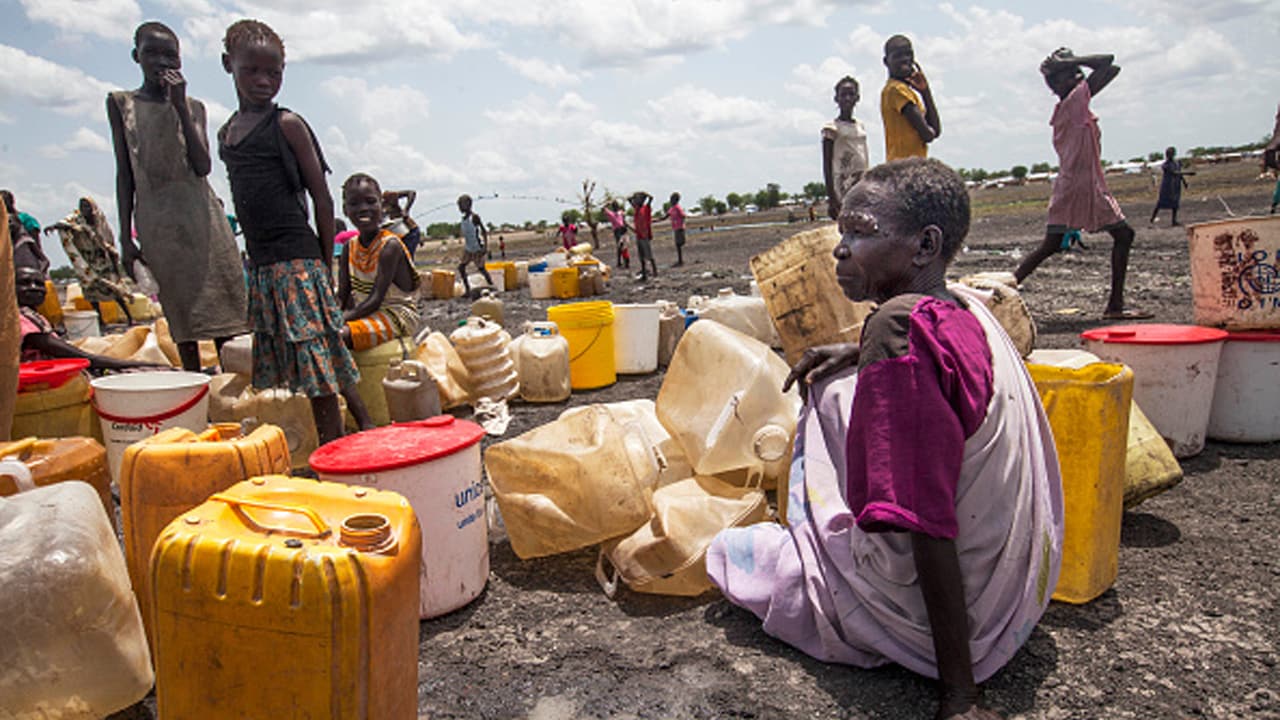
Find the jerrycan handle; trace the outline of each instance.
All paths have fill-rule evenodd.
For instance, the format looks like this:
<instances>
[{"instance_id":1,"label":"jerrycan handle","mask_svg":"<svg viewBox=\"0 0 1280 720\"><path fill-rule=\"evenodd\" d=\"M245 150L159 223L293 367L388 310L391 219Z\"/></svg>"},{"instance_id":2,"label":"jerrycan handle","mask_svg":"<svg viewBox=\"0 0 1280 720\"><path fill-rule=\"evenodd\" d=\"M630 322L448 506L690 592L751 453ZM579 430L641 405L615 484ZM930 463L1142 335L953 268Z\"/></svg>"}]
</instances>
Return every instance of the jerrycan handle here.
<instances>
[{"instance_id":1,"label":"jerrycan handle","mask_svg":"<svg viewBox=\"0 0 1280 720\"><path fill-rule=\"evenodd\" d=\"M398 368L397 379L405 379L422 380L428 377L428 368L422 363L415 360L404 360L399 363Z\"/></svg>"},{"instance_id":2,"label":"jerrycan handle","mask_svg":"<svg viewBox=\"0 0 1280 720\"><path fill-rule=\"evenodd\" d=\"M224 493L216 493L208 499L228 504L242 521L269 532L277 532L282 534L316 538L324 538L331 534L331 530L320 516L311 508L270 503L250 499L233 497ZM245 507L263 510L298 514L303 516L312 523L315 529L311 531L268 525L255 519L246 512Z\"/></svg>"},{"instance_id":3,"label":"jerrycan handle","mask_svg":"<svg viewBox=\"0 0 1280 720\"><path fill-rule=\"evenodd\" d=\"M607 561L603 544L599 549L595 571L595 576L599 584L607 597L611 599L616 597L618 587L619 573L616 567L610 561L609 563L612 574L607 573L604 566Z\"/></svg>"},{"instance_id":4,"label":"jerrycan handle","mask_svg":"<svg viewBox=\"0 0 1280 720\"><path fill-rule=\"evenodd\" d=\"M13 478L18 492L26 492L36 488L32 474L26 464L13 455L0 460L0 476L8 476Z\"/></svg>"}]
</instances>

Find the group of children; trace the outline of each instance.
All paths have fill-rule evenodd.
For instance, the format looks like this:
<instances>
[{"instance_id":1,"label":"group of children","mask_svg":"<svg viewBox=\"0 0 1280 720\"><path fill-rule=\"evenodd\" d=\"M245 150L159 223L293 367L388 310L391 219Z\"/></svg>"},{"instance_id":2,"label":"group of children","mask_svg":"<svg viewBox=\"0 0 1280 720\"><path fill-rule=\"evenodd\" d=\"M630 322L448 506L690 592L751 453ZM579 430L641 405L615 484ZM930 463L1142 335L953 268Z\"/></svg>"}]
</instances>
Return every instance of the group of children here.
<instances>
[{"instance_id":1,"label":"group of children","mask_svg":"<svg viewBox=\"0 0 1280 720\"><path fill-rule=\"evenodd\" d=\"M627 233L634 230L641 273L636 277L643 282L658 275L657 267L652 248L653 235L652 196L645 191L639 191L630 196L629 201L632 207L631 224L619 201L611 200L605 207L603 212L610 225L614 237L617 267L629 270L631 257ZM671 267L676 268L684 266L683 251L686 242L686 214L681 204L680 192L672 192L666 209L657 221L670 220L678 260ZM578 229L570 213L566 211L556 232L565 250L570 250L577 242Z\"/></svg>"}]
</instances>

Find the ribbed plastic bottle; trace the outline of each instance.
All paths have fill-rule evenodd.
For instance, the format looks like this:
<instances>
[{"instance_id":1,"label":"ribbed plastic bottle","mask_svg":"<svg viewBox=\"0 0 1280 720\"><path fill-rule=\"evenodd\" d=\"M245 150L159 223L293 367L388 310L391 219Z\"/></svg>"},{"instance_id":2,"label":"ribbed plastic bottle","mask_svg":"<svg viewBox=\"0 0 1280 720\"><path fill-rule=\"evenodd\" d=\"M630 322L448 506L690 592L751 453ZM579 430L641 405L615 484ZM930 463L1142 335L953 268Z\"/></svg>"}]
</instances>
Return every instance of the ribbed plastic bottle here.
<instances>
[{"instance_id":1,"label":"ribbed plastic bottle","mask_svg":"<svg viewBox=\"0 0 1280 720\"><path fill-rule=\"evenodd\" d=\"M516 394L519 388L518 378L513 361L510 356L501 326L477 317L471 317L449 337L470 374L472 383L472 399L487 398L494 400L504 400Z\"/></svg>"}]
</instances>

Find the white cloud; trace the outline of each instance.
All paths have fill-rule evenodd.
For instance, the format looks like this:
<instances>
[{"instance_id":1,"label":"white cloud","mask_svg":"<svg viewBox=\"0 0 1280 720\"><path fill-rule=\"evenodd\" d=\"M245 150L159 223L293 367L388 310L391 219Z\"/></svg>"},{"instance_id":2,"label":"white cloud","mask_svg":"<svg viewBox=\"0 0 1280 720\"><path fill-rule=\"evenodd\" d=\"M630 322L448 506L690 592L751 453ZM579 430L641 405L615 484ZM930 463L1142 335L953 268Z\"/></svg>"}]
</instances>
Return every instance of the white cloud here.
<instances>
[{"instance_id":1,"label":"white cloud","mask_svg":"<svg viewBox=\"0 0 1280 720\"><path fill-rule=\"evenodd\" d=\"M80 127L66 142L55 145L51 144L42 146L39 150L43 156L53 159L61 159L78 152L95 152L108 153L112 151L111 143L103 136L86 127Z\"/></svg>"},{"instance_id":2,"label":"white cloud","mask_svg":"<svg viewBox=\"0 0 1280 720\"><path fill-rule=\"evenodd\" d=\"M579 75L571 72L559 63L551 63L539 58L520 58L505 52L499 52L498 56L501 61L520 75L536 83L553 88L569 85L575 85L581 82Z\"/></svg>"},{"instance_id":3,"label":"white cloud","mask_svg":"<svg viewBox=\"0 0 1280 720\"><path fill-rule=\"evenodd\" d=\"M866 89L874 81L865 71L860 78L855 64L840 57L829 56L816 66L803 63L793 67L790 78L785 86L788 91L796 95L815 101L830 101L834 110L834 87L837 81L847 75L856 78L863 90L863 96L866 97Z\"/></svg>"},{"instance_id":4,"label":"white cloud","mask_svg":"<svg viewBox=\"0 0 1280 720\"><path fill-rule=\"evenodd\" d=\"M106 94L114 89L111 85L75 68L67 67L7 45L0 44L0 67L5 68L0 74L0 104L9 109L32 105L66 115L78 115L101 120L105 119Z\"/></svg>"},{"instance_id":5,"label":"white cloud","mask_svg":"<svg viewBox=\"0 0 1280 720\"><path fill-rule=\"evenodd\" d=\"M566 113L589 113L596 112L598 106L586 100L576 92L568 92L557 102L557 109Z\"/></svg>"},{"instance_id":6,"label":"white cloud","mask_svg":"<svg viewBox=\"0 0 1280 720\"><path fill-rule=\"evenodd\" d=\"M386 187L410 187L420 189L432 189L456 184L463 178L457 171L428 157L418 148L402 139L396 132L383 128L376 128L360 135L360 139L350 139L337 126L328 128L323 145L328 161L335 171L334 176L339 183L353 172L365 172L375 177Z\"/></svg>"},{"instance_id":7,"label":"white cloud","mask_svg":"<svg viewBox=\"0 0 1280 720\"><path fill-rule=\"evenodd\" d=\"M408 126L424 120L429 116L429 100L422 92L403 84L395 86L379 85L371 87L362 77L336 76L326 82L324 90L345 108L351 110L365 128L399 131Z\"/></svg>"},{"instance_id":8,"label":"white cloud","mask_svg":"<svg viewBox=\"0 0 1280 720\"><path fill-rule=\"evenodd\" d=\"M27 16L31 21L49 23L66 35L74 37L90 34L114 40L126 37L130 38L142 15L140 8L135 0L19 0Z\"/></svg>"}]
</instances>

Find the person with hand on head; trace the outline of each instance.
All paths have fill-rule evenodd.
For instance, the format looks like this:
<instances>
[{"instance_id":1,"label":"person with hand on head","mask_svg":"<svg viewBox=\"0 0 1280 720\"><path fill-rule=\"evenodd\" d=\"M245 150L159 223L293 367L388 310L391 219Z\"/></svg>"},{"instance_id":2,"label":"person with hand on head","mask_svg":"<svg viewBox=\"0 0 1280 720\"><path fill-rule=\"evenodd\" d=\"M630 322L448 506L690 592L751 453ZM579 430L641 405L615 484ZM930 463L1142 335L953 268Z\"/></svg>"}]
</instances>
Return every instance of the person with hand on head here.
<instances>
[{"instance_id":1,"label":"person with hand on head","mask_svg":"<svg viewBox=\"0 0 1280 720\"><path fill-rule=\"evenodd\" d=\"M283 81L286 48L274 30L258 20L240 20L226 29L222 66L232 76L239 106L218 132L219 154L227 168L233 200L251 262L249 309L253 325L253 386L260 389L283 386L309 397L321 445L342 436L343 424L337 397L342 391L355 418L362 412L358 394L343 392L355 387L360 377L356 364L341 335L344 327L342 309L333 290L331 267L335 229L334 204L325 180L328 169L316 136L301 116L274 103ZM311 226L305 194L310 196L318 232Z\"/></svg>"},{"instance_id":2,"label":"person with hand on head","mask_svg":"<svg viewBox=\"0 0 1280 720\"><path fill-rule=\"evenodd\" d=\"M44 233L58 232L64 249L80 282L85 300L89 302L102 320L101 302L114 300L124 314L129 326L135 324L129 308L130 289L123 278L111 228L102 212L90 197L82 197L79 202L77 209L60 222L45 228Z\"/></svg>"},{"instance_id":3,"label":"person with hand on head","mask_svg":"<svg viewBox=\"0 0 1280 720\"><path fill-rule=\"evenodd\" d=\"M493 281L485 265L487 254L488 233L479 215L472 211L473 200L468 194L462 194L457 201L457 206L462 216L460 223L460 230L464 240L464 248L458 271L464 285L465 292L469 297L471 289L467 271L468 266L474 264L489 286L493 287Z\"/></svg>"},{"instance_id":4,"label":"person with hand on head","mask_svg":"<svg viewBox=\"0 0 1280 720\"><path fill-rule=\"evenodd\" d=\"M1121 71L1112 54L1077 56L1066 47L1056 50L1041 63L1040 71L1047 86L1059 99L1051 118L1054 148L1059 157L1059 170L1054 182L1049 206L1045 239L1019 265L1013 274L1020 284L1045 260L1064 249L1064 236L1074 228L1088 232L1107 232L1113 239L1110 292L1103 316L1106 320L1149 319L1153 314L1125 307L1124 289L1130 252L1135 236L1119 205L1109 191L1101 163L1101 135L1097 120L1090 108L1091 99L1109 85ZM1080 67L1090 69L1087 78Z\"/></svg>"},{"instance_id":5,"label":"person with hand on head","mask_svg":"<svg viewBox=\"0 0 1280 720\"><path fill-rule=\"evenodd\" d=\"M974 290L945 283L947 268L962 245L970 224L969 197L962 178L937 160L917 158L872 167L844 199L839 220L841 239L834 252L838 282L849 300L877 302L857 342L808 350L785 384L799 383L805 399L795 438L786 526L771 522L722 531L713 540L706 557L708 575L730 601L762 617L764 631L822 661L872 668L892 662L939 681L938 720L984 720L1000 717L984 707L978 686L1016 656L1046 609L1061 568L1063 529L1061 477L1052 432L1036 389L1015 346Z\"/></svg>"},{"instance_id":6,"label":"person with hand on head","mask_svg":"<svg viewBox=\"0 0 1280 720\"><path fill-rule=\"evenodd\" d=\"M382 213L385 197L377 181L367 174L357 173L346 179L342 189L343 211L359 233L343 247L339 270L338 299L344 311L342 337L346 346L356 351L364 351L398 338L412 338L421 324L416 302L419 279L408 251L394 232L385 228ZM375 425L361 402L356 402L361 414L352 413L360 429L370 429ZM352 395L359 397L353 388L343 389L343 395L352 407Z\"/></svg>"},{"instance_id":7,"label":"person with hand on head","mask_svg":"<svg viewBox=\"0 0 1280 720\"><path fill-rule=\"evenodd\" d=\"M845 195L857 182L869 166L866 132L861 122L852 116L853 110L860 99L860 87L856 79L847 75L835 84L835 99L840 114L822 128L823 175L828 197L828 216L833 220L837 219L841 201ZM810 221L813 221L813 210L810 206Z\"/></svg>"},{"instance_id":8,"label":"person with hand on head","mask_svg":"<svg viewBox=\"0 0 1280 720\"><path fill-rule=\"evenodd\" d=\"M894 35L885 42L883 62L890 76L881 93L881 109L886 145L886 162L911 157L927 157L927 146L941 135L940 117L927 79L916 61L911 41L903 35Z\"/></svg>"},{"instance_id":9,"label":"person with hand on head","mask_svg":"<svg viewBox=\"0 0 1280 720\"><path fill-rule=\"evenodd\" d=\"M213 339L219 347L233 336L248 332L247 298L234 237L222 207L207 180L212 165L206 133L206 112L203 103L187 96L177 35L161 22L144 22L135 31L132 58L142 71L143 83L138 89L110 92L106 104L116 160L116 187L120 234L122 271L135 280L135 262L142 261L159 284L158 296L185 370L200 371L199 339ZM144 245L139 249L130 230L136 230Z\"/></svg>"},{"instance_id":10,"label":"person with hand on head","mask_svg":"<svg viewBox=\"0 0 1280 720\"><path fill-rule=\"evenodd\" d=\"M658 274L652 248L652 196L642 190L632 194L631 201L634 210L633 215L633 225L635 233L641 273L638 279L645 281L649 279L648 267L652 267L652 275L656 278Z\"/></svg>"}]
</instances>

